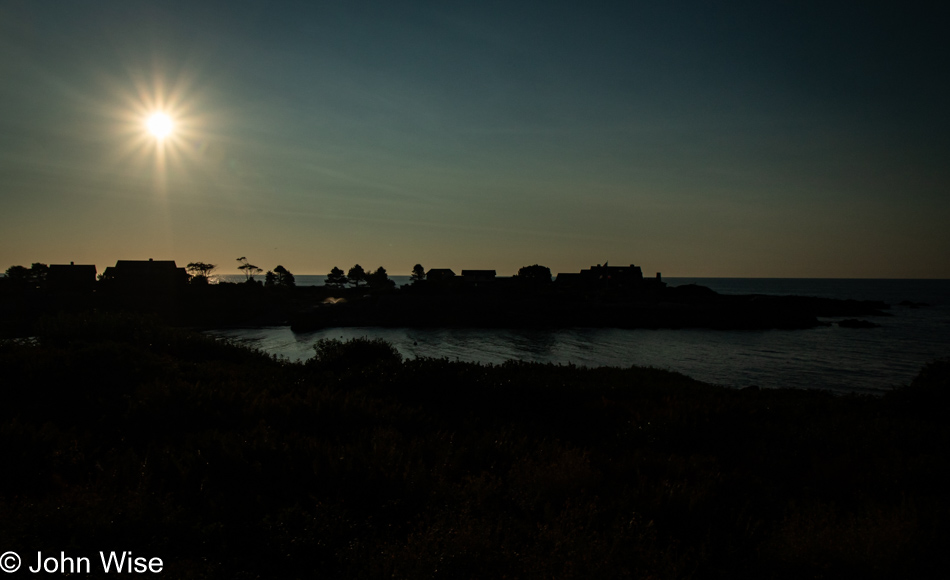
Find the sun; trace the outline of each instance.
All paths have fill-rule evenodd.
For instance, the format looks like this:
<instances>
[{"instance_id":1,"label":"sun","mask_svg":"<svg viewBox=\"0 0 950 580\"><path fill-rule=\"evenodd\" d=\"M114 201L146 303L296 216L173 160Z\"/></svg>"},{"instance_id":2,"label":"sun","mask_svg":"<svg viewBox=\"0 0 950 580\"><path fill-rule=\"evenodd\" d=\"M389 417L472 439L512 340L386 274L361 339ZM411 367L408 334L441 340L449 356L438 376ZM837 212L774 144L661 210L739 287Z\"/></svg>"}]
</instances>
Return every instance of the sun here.
<instances>
[{"instance_id":1,"label":"sun","mask_svg":"<svg viewBox=\"0 0 950 580\"><path fill-rule=\"evenodd\" d=\"M147 119L147 128L157 139L162 139L171 134L173 127L173 123L170 117L163 113L155 113Z\"/></svg>"},{"instance_id":2,"label":"sun","mask_svg":"<svg viewBox=\"0 0 950 580\"><path fill-rule=\"evenodd\" d=\"M184 71L170 81L159 74L148 75L140 70L129 68L133 73L129 78L102 76L106 86L115 96L114 101L102 107L101 114L110 122L115 141L111 162L123 170L143 170L143 176L150 176L163 195L167 193L166 185L173 176L182 179L191 171L209 171L216 175L220 168L218 163L205 155L211 137L209 130L215 122L216 114L209 114L205 91L196 89L197 72Z\"/></svg>"}]
</instances>

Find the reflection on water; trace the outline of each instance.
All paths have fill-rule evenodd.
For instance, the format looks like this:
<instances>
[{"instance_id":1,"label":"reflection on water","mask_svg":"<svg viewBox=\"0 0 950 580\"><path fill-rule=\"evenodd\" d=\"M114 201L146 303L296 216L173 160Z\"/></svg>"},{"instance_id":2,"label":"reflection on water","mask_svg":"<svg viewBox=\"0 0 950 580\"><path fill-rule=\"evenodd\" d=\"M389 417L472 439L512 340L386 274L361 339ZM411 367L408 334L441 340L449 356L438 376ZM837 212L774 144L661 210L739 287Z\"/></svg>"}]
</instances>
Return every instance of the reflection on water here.
<instances>
[{"instance_id":1,"label":"reflection on water","mask_svg":"<svg viewBox=\"0 0 950 580\"><path fill-rule=\"evenodd\" d=\"M910 337L900 325L887 325L883 328L862 330L844 329L834 326L802 331L775 330L761 331L574 329L560 330L428 329L340 328L296 334L285 327L223 330L212 334L251 343L265 351L299 361L313 357L313 343L324 338L350 339L363 336L388 340L407 358L425 357L498 364L509 359L584 366L649 366L677 371L708 382L740 387L747 386L817 388L853 391L881 391L910 381L924 363L950 353L946 337Z\"/></svg>"},{"instance_id":2,"label":"reflection on water","mask_svg":"<svg viewBox=\"0 0 950 580\"><path fill-rule=\"evenodd\" d=\"M512 352L522 352L527 353L530 357L538 359L551 358L554 354L555 349L558 341L553 333L541 330L514 330L509 332L508 341L506 345L508 350Z\"/></svg>"},{"instance_id":3,"label":"reflection on water","mask_svg":"<svg viewBox=\"0 0 950 580\"><path fill-rule=\"evenodd\" d=\"M812 281L752 280L743 287L740 280L718 281L737 293L757 291L781 294L793 287L798 294L882 299L894 304L893 316L875 319L882 328L852 329L829 326L806 330L720 331L697 329L671 330L573 329L549 330L338 328L294 335L287 327L221 330L212 334L252 343L263 350L293 360L305 360L313 356L312 344L323 338L349 339L359 337L381 338L392 343L405 358L426 357L497 364L509 359L586 366L650 366L677 371L704 381L738 387L747 386L817 388L848 391L879 392L910 381L926 362L950 355L950 284L946 281ZM930 307L917 309L895 305L904 299L930 303Z\"/></svg>"}]
</instances>

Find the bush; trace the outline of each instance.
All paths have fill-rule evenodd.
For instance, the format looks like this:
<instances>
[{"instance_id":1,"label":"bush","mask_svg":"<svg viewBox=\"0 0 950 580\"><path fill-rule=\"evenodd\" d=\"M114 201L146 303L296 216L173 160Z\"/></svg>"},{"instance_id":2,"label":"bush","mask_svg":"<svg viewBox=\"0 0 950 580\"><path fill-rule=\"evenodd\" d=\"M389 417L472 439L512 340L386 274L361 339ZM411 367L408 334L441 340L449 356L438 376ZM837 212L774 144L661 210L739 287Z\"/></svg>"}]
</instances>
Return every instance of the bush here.
<instances>
[{"instance_id":1,"label":"bush","mask_svg":"<svg viewBox=\"0 0 950 580\"><path fill-rule=\"evenodd\" d=\"M308 364L317 366L324 370L345 370L358 367L371 366L382 364L398 364L402 362L402 356L392 344L382 339L369 339L364 336L346 341L335 339L321 339L314 344L315 356Z\"/></svg>"}]
</instances>

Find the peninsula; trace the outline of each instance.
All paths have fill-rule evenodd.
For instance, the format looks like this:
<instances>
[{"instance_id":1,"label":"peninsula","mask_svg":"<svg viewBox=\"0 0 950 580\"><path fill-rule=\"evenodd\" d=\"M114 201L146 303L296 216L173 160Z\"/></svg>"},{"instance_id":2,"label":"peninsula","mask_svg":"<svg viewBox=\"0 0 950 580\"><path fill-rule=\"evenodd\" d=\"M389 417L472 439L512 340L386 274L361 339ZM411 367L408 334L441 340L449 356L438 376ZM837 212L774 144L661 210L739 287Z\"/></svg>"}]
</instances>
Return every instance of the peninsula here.
<instances>
[{"instance_id":1,"label":"peninsula","mask_svg":"<svg viewBox=\"0 0 950 580\"><path fill-rule=\"evenodd\" d=\"M410 283L398 288L382 267L368 273L356 264L347 274L335 267L320 286L296 286L292 272L279 265L265 274L263 283L254 277L264 271L243 259L241 268L247 275L245 283L213 283L209 274L216 266L197 262L183 268L168 260L121 260L97 277L95 265L13 266L0 281L0 328L5 336L29 335L35 322L44 314L90 310L150 313L177 326L212 327L235 325L290 325L294 331L351 326L404 327L562 328L567 327L752 329L804 329L826 324L824 317L886 316L888 303L795 296L725 295L698 285L668 286L658 274L646 279L639 266L596 265L578 272L553 274L541 265L523 266L515 276L499 278L494 270L461 270L460 276L447 267L425 270L417 264Z\"/></svg>"}]
</instances>

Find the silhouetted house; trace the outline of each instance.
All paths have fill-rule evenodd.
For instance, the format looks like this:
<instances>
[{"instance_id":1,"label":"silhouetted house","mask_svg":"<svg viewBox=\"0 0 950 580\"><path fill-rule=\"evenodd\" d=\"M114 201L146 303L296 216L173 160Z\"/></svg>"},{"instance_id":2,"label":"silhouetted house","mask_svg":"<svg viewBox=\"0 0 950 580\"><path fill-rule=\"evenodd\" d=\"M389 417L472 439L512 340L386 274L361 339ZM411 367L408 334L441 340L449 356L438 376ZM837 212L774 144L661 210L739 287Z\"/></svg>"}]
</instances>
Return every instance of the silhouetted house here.
<instances>
[{"instance_id":1,"label":"silhouetted house","mask_svg":"<svg viewBox=\"0 0 950 580\"><path fill-rule=\"evenodd\" d=\"M609 266L605 263L604 265L598 265L582 270L578 273L558 273L555 282L558 287L566 289L601 290L639 290L665 286L658 273L656 279L645 280L640 267L634 265L626 266Z\"/></svg>"},{"instance_id":2,"label":"silhouetted house","mask_svg":"<svg viewBox=\"0 0 950 580\"><path fill-rule=\"evenodd\" d=\"M59 264L50 265L47 275L47 288L53 293L92 293L95 289L97 269L95 265L75 265L73 261L69 265Z\"/></svg>"},{"instance_id":3,"label":"silhouetted house","mask_svg":"<svg viewBox=\"0 0 950 580\"><path fill-rule=\"evenodd\" d=\"M158 294L170 293L176 291L187 283L189 276L185 269L178 267L173 260L158 261L150 259L148 261L136 260L119 260L114 267L107 267L102 278L112 287L123 292Z\"/></svg>"},{"instance_id":4,"label":"silhouetted house","mask_svg":"<svg viewBox=\"0 0 950 580\"><path fill-rule=\"evenodd\" d=\"M449 280L455 277L455 273L450 269L430 269L426 274L426 280L432 282L441 282Z\"/></svg>"},{"instance_id":5,"label":"silhouetted house","mask_svg":"<svg viewBox=\"0 0 950 580\"><path fill-rule=\"evenodd\" d=\"M587 270L581 270L580 274L587 280L605 288L612 289L639 287L643 281L643 275L640 267L631 264L630 266L609 266L605 263L602 267L601 265L594 266Z\"/></svg>"}]
</instances>

